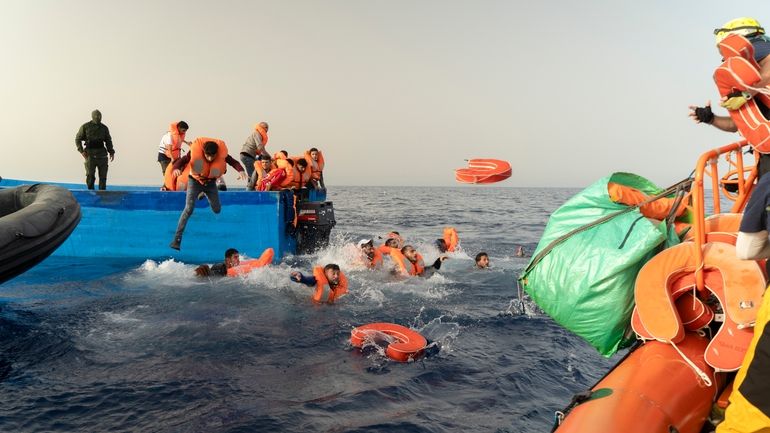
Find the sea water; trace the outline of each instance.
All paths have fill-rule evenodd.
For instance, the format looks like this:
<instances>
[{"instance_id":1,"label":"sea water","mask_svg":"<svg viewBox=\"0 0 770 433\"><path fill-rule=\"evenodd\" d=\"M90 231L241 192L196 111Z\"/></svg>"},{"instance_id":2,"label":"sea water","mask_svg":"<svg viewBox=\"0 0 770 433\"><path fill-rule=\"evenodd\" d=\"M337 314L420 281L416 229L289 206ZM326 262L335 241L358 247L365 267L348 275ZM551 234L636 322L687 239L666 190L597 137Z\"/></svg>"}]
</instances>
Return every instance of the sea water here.
<instances>
[{"instance_id":1,"label":"sea water","mask_svg":"<svg viewBox=\"0 0 770 433\"><path fill-rule=\"evenodd\" d=\"M532 253L552 211L578 191L568 189L335 187L329 191L337 221L329 247L312 255L286 257L281 264L259 269L241 278L197 278L192 273L198 263L182 263L171 260L49 259L19 277L0 285L0 432L549 432L555 411L564 408L573 394L590 388L616 360L603 358L587 344L556 324L531 303L519 301L516 279L530 259L514 256L519 244ZM359 263L354 242L372 237L378 245L388 231L396 230L431 263L440 255L432 244L449 224L458 230L462 250L451 254L433 278L398 279L385 271L370 271ZM416 329L441 348L438 352L413 363L397 363L385 357L382 348L356 349L348 344L351 328L373 322L392 322ZM338 263L349 278L349 294L334 305L315 305L309 300L313 289L289 280L290 271L311 272L312 265ZM483 250L491 256L491 270L473 270L473 256ZM223 251L211 251L211 262L222 261ZM232 233L232 246L238 248L239 233ZM240 251L243 255L257 257L262 251Z\"/></svg>"}]
</instances>

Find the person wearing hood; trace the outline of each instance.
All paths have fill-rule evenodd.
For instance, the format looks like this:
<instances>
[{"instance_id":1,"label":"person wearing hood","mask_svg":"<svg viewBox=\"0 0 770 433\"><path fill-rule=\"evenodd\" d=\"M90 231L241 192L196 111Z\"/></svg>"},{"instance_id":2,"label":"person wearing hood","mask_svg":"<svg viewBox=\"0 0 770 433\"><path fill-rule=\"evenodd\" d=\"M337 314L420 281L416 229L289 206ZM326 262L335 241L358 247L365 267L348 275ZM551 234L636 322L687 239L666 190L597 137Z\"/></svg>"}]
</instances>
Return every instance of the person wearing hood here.
<instances>
[{"instance_id":1,"label":"person wearing hood","mask_svg":"<svg viewBox=\"0 0 770 433\"><path fill-rule=\"evenodd\" d=\"M86 181L88 189L93 190L95 181L96 170L98 169L99 177L99 190L106 190L108 164L108 156L110 161L114 160L114 150L112 140L107 126L101 122L102 118L102 113L98 110L94 110L91 114L92 120L82 125L79 129L76 135L75 140L77 150L83 157L85 161Z\"/></svg>"}]
</instances>

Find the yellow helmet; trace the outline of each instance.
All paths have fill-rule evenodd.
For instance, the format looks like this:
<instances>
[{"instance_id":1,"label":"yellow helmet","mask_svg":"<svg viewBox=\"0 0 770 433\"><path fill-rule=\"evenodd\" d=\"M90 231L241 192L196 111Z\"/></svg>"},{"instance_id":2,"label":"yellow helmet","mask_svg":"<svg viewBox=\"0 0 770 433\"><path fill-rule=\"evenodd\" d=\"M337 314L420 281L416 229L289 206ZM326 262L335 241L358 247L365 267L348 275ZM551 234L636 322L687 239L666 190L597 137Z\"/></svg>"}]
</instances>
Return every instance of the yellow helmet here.
<instances>
[{"instance_id":1,"label":"yellow helmet","mask_svg":"<svg viewBox=\"0 0 770 433\"><path fill-rule=\"evenodd\" d=\"M749 17L741 17L729 21L720 28L714 30L714 34L716 38L716 44L718 44L726 37L730 34L738 34L744 36L755 34L765 34L764 30L756 19Z\"/></svg>"}]
</instances>

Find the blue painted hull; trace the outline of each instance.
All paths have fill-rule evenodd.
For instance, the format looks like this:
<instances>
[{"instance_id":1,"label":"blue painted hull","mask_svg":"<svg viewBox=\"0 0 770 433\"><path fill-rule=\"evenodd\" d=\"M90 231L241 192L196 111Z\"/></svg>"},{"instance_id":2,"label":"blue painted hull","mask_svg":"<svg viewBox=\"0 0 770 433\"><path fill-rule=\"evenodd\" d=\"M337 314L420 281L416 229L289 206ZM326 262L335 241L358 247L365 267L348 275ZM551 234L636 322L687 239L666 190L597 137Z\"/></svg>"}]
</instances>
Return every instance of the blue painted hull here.
<instances>
[{"instance_id":1,"label":"blue painted hull","mask_svg":"<svg viewBox=\"0 0 770 433\"><path fill-rule=\"evenodd\" d=\"M67 240L56 250L55 255L74 257L105 257L134 259L141 261L148 259L160 260L172 258L186 262L210 262L222 260L225 249L234 248L251 257L258 257L265 248L272 247L275 251L275 262L287 254L294 254L297 249L296 235L292 223L294 216L292 191L265 192L241 191L220 191L222 210L219 215L212 212L206 199L199 200L186 228L181 251L172 250L169 246L185 203L185 193L157 191L154 187L114 186L108 191L83 190L83 185L52 183L69 189L80 204L83 219ZM0 178L0 187L10 187L37 182ZM324 199L326 195L313 191L310 200Z\"/></svg>"}]
</instances>

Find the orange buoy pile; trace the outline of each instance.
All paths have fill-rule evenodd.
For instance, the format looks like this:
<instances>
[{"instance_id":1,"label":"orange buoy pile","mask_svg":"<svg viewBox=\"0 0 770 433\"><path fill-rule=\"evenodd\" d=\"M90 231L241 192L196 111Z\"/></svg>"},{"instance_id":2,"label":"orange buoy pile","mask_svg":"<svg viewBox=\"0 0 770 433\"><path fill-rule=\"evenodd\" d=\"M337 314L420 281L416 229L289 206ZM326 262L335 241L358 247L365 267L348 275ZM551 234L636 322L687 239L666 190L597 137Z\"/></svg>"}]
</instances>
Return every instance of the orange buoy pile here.
<instances>
[{"instance_id":1,"label":"orange buoy pile","mask_svg":"<svg viewBox=\"0 0 770 433\"><path fill-rule=\"evenodd\" d=\"M412 361L422 356L427 345L427 340L420 334L416 331L397 324L380 322L381 323L373 323L357 327L352 330L350 341L353 346L360 348L367 342L378 341L385 341L389 343L386 350L386 355L393 360L400 362L407 362Z\"/></svg>"},{"instance_id":2,"label":"orange buoy pile","mask_svg":"<svg viewBox=\"0 0 770 433\"><path fill-rule=\"evenodd\" d=\"M500 182L510 177L512 173L510 164L506 161L495 159L469 159L467 168L460 168L455 170L455 176L457 181L462 183L481 184Z\"/></svg>"}]
</instances>

